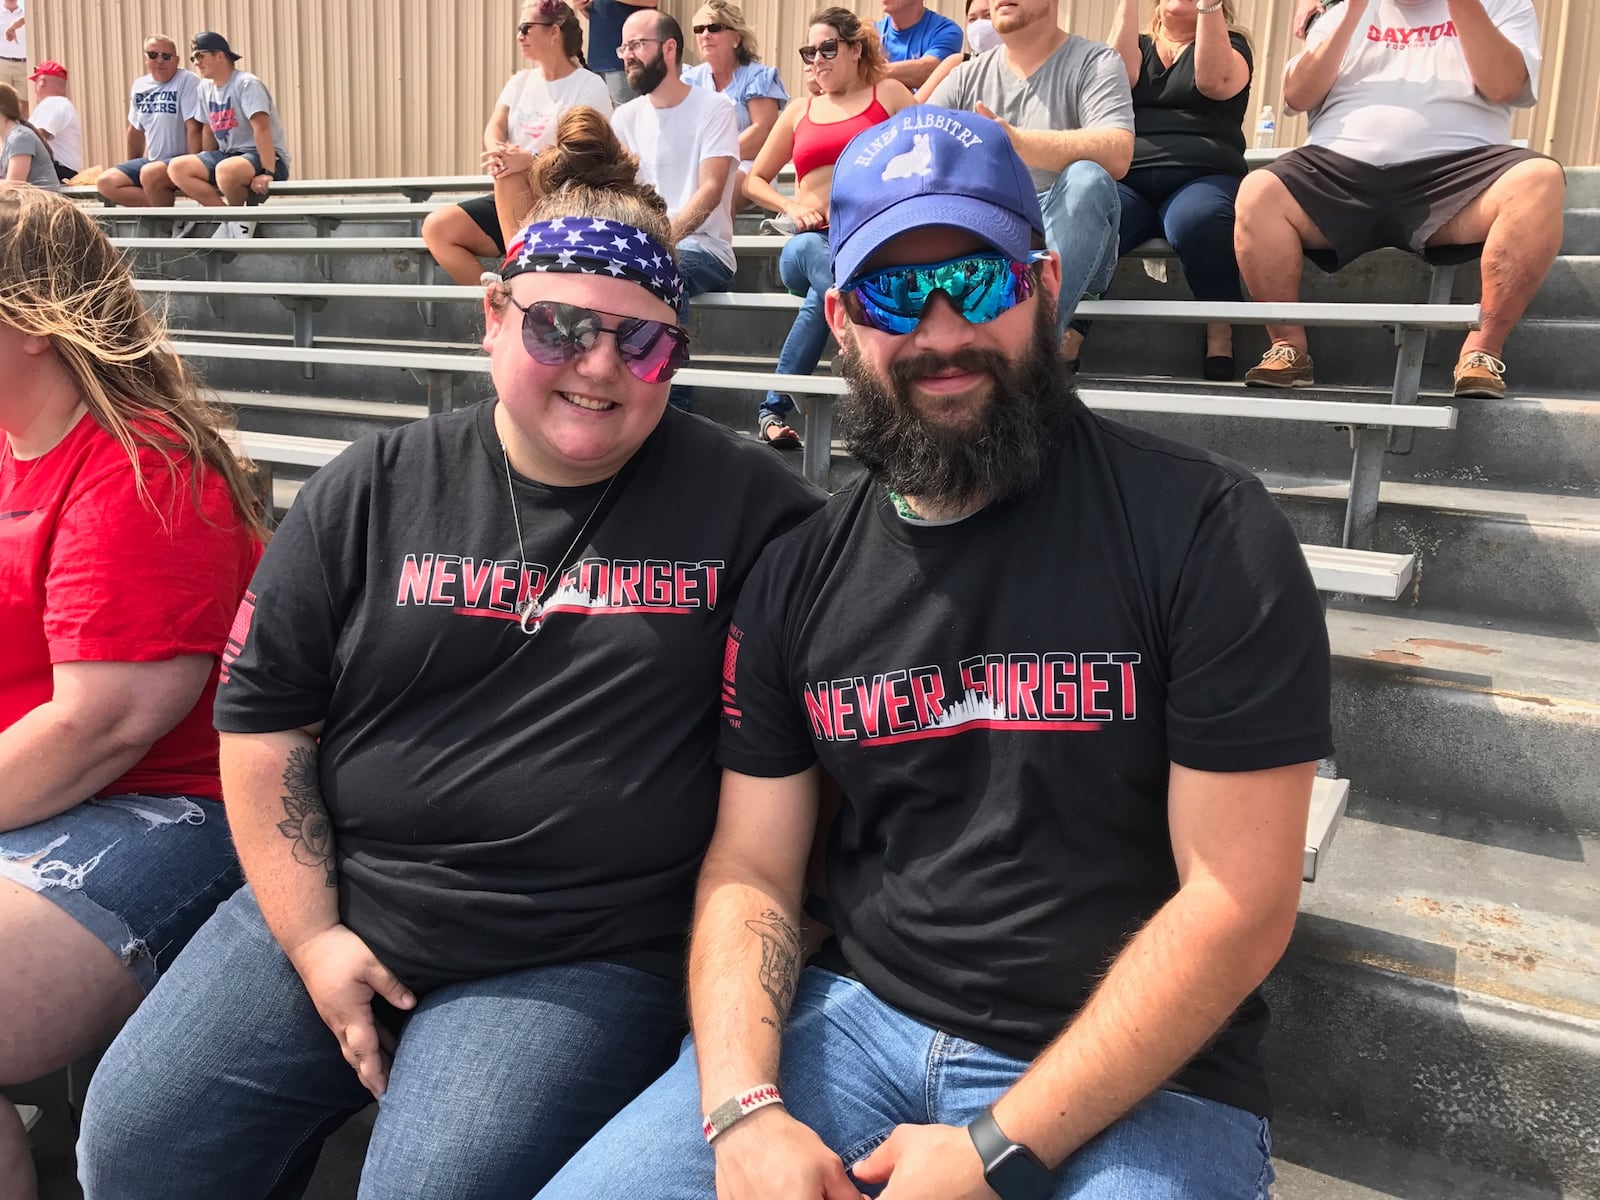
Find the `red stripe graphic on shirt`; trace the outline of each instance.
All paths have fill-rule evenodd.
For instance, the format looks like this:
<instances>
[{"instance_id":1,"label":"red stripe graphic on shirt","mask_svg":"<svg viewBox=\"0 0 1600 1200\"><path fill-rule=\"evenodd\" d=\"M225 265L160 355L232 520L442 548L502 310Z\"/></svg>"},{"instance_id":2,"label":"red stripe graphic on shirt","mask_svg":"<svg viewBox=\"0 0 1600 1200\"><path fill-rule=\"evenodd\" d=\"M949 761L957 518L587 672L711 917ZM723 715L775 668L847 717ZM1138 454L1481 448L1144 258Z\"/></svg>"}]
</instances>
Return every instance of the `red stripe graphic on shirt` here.
<instances>
[{"instance_id":1,"label":"red stripe graphic on shirt","mask_svg":"<svg viewBox=\"0 0 1600 1200\"><path fill-rule=\"evenodd\" d=\"M734 728L738 728L742 720L742 711L738 705L736 685L738 655L743 636L742 629L731 624L725 647L722 680L722 709L724 716Z\"/></svg>"},{"instance_id":2,"label":"red stripe graphic on shirt","mask_svg":"<svg viewBox=\"0 0 1600 1200\"><path fill-rule=\"evenodd\" d=\"M247 590L239 606L227 637L219 671L219 684L228 682L230 676L229 667L242 653L246 644L253 619L257 597L253 592Z\"/></svg>"},{"instance_id":3,"label":"red stripe graphic on shirt","mask_svg":"<svg viewBox=\"0 0 1600 1200\"><path fill-rule=\"evenodd\" d=\"M1138 719L1137 671L1143 657L1135 652L1050 652L976 655L959 662L956 690L948 688L941 667L927 666L807 684L804 690L804 705L814 738L822 742L855 742L876 747L982 731L1027 732L1096 732L1111 724Z\"/></svg>"}]
</instances>

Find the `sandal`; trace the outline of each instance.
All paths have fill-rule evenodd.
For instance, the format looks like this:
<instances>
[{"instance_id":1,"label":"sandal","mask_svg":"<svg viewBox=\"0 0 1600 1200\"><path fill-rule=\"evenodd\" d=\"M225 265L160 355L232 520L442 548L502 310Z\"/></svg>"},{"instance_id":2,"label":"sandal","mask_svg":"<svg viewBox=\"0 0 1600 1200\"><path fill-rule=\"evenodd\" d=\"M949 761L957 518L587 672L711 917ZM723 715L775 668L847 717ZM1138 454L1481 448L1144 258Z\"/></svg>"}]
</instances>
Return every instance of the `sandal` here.
<instances>
[{"instance_id":1,"label":"sandal","mask_svg":"<svg viewBox=\"0 0 1600 1200\"><path fill-rule=\"evenodd\" d=\"M773 420L762 426L758 435L759 439L774 449L789 450L802 448L799 435L793 428L779 420Z\"/></svg>"}]
</instances>

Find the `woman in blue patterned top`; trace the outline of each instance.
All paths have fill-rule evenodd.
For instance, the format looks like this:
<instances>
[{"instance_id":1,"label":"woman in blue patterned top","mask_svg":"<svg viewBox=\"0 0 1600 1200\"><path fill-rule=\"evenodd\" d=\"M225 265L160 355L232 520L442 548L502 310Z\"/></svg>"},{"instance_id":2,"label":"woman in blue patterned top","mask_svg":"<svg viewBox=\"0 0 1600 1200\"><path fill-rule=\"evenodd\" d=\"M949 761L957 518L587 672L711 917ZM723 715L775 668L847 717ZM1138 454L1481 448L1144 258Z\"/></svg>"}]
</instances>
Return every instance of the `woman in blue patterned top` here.
<instances>
[{"instance_id":1,"label":"woman in blue patterned top","mask_svg":"<svg viewBox=\"0 0 1600 1200\"><path fill-rule=\"evenodd\" d=\"M746 204L745 185L753 162L789 97L775 67L761 63L755 35L738 6L725 0L708 0L696 10L691 27L703 62L684 69L682 79L691 85L712 88L734 101L739 131L739 170L733 197L735 212Z\"/></svg>"}]
</instances>

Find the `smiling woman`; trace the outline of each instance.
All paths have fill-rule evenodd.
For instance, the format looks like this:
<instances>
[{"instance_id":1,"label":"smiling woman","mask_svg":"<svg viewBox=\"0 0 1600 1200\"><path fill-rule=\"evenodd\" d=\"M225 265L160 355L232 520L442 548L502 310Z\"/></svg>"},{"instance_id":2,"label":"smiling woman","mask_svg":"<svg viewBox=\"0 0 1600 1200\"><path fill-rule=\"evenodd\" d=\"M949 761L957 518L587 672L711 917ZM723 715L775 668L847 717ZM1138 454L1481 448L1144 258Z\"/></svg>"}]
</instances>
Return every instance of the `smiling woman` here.
<instances>
[{"instance_id":1,"label":"smiling woman","mask_svg":"<svg viewBox=\"0 0 1600 1200\"><path fill-rule=\"evenodd\" d=\"M664 208L597 110L569 109L533 170L539 198L485 298L485 338L496 398L360 442L306 484L264 558L216 711L231 818L248 887L223 906L175 966L181 978L114 1043L89 1093L78 1157L86 1200L275 1194L303 1176L329 1130L376 1095L384 1096L363 1169L362 1195L526 1199L659 1069L682 1033L683 945L696 873L714 822L718 777L712 754L730 608L763 546L813 511L821 497L750 440L667 406L668 381L688 356L675 305L681 285Z\"/></svg>"}]
</instances>

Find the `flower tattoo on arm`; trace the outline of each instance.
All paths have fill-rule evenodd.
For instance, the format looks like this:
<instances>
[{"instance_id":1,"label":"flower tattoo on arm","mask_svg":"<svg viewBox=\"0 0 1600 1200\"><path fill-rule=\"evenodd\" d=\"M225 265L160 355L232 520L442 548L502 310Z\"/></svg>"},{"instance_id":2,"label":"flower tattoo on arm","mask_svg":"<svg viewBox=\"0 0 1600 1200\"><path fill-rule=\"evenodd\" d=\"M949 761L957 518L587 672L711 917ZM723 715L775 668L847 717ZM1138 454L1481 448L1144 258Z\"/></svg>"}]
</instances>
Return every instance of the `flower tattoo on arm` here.
<instances>
[{"instance_id":1,"label":"flower tattoo on arm","mask_svg":"<svg viewBox=\"0 0 1600 1200\"><path fill-rule=\"evenodd\" d=\"M281 834L293 843L291 854L298 863L324 869L326 887L337 887L337 875L334 858L333 833L327 809L320 794L315 751L309 747L295 747L290 753L283 777L285 792L282 798L287 817L276 826Z\"/></svg>"}]
</instances>

